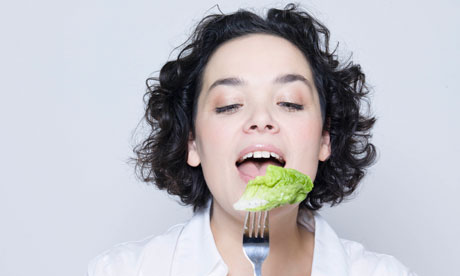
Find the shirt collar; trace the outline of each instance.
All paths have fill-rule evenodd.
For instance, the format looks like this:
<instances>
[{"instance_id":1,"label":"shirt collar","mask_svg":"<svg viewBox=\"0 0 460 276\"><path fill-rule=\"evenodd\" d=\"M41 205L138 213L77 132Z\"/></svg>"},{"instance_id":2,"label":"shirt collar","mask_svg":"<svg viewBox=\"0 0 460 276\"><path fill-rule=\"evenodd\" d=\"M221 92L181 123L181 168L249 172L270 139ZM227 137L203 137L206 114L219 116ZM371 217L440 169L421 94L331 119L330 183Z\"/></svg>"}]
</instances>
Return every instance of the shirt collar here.
<instances>
[{"instance_id":1,"label":"shirt collar","mask_svg":"<svg viewBox=\"0 0 460 276\"><path fill-rule=\"evenodd\" d=\"M210 199L206 205L206 206L196 211L191 219L184 228L179 238L174 256L171 272L171 275L176 276L192 275L190 269L194 271L193 275L207 275L211 276L226 275L228 274L228 268L221 257L217 249L210 226L210 211L212 202Z\"/></svg>"},{"instance_id":2,"label":"shirt collar","mask_svg":"<svg viewBox=\"0 0 460 276\"><path fill-rule=\"evenodd\" d=\"M312 276L327 276L331 275L338 276L349 276L349 264L347 260L347 254L339 238L335 232L330 226L318 213L303 209L299 210L298 223L305 227L311 232L315 232L315 240L312 269Z\"/></svg>"},{"instance_id":3,"label":"shirt collar","mask_svg":"<svg viewBox=\"0 0 460 276\"><path fill-rule=\"evenodd\" d=\"M196 275L220 276L228 274L228 267L224 262L217 249L210 226L210 217L211 199L206 206L196 211L192 219L185 226L178 240L171 271L171 275L176 276L181 276L190 275L190 269L192 268ZM349 266L347 260L347 255L338 236L325 220L318 213L303 209L299 211L298 222L312 232L315 232L315 240L312 270L312 276L348 276Z\"/></svg>"}]
</instances>

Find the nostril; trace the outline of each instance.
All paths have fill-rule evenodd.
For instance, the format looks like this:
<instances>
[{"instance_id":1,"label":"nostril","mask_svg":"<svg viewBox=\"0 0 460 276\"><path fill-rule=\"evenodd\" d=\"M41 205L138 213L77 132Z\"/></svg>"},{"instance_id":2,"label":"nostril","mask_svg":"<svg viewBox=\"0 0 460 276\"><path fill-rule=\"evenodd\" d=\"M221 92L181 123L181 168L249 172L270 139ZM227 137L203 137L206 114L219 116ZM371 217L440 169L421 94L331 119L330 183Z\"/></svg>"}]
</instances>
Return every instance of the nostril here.
<instances>
[{"instance_id":1,"label":"nostril","mask_svg":"<svg viewBox=\"0 0 460 276\"><path fill-rule=\"evenodd\" d=\"M278 130L278 126L276 124L270 123L260 124L256 123L252 123L245 126L244 128L246 131L255 132L265 132L263 131L275 132Z\"/></svg>"},{"instance_id":2,"label":"nostril","mask_svg":"<svg viewBox=\"0 0 460 276\"><path fill-rule=\"evenodd\" d=\"M275 127L272 125L266 125L265 128L269 129L267 130L271 130ZM249 128L252 130L253 130L260 128L256 125L253 125Z\"/></svg>"}]
</instances>

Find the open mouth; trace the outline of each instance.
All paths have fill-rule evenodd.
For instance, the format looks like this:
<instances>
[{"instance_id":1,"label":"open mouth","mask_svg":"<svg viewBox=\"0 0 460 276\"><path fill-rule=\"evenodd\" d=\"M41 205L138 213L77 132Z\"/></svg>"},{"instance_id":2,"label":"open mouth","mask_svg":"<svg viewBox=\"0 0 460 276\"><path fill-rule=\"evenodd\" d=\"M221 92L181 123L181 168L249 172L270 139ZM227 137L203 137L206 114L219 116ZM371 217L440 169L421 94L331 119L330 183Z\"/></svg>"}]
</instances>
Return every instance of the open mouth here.
<instances>
[{"instance_id":1,"label":"open mouth","mask_svg":"<svg viewBox=\"0 0 460 276\"><path fill-rule=\"evenodd\" d=\"M286 163L283 157L282 157L276 153L267 151L254 151L246 154L242 157L236 161L235 165L245 181L248 181L260 175L265 175L266 170L269 165L284 167Z\"/></svg>"}]
</instances>

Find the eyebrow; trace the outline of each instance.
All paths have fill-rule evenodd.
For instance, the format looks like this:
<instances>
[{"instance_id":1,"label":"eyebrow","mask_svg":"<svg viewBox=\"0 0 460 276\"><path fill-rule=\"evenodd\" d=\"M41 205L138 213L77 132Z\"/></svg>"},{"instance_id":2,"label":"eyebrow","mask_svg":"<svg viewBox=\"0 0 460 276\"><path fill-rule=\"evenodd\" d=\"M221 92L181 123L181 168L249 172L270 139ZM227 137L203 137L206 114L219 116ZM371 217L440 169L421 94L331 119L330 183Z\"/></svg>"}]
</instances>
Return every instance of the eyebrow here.
<instances>
[{"instance_id":1,"label":"eyebrow","mask_svg":"<svg viewBox=\"0 0 460 276\"><path fill-rule=\"evenodd\" d=\"M297 81L301 81L302 82L309 87L310 90L313 90L313 87L310 81L303 76L298 74L285 74L279 76L274 79L273 83L278 84L285 84ZM241 86L247 84L245 83L247 82L242 79L234 77L231 77L227 78L219 79L212 83L208 90L209 91L211 90L217 86L221 85L230 86Z\"/></svg>"},{"instance_id":2,"label":"eyebrow","mask_svg":"<svg viewBox=\"0 0 460 276\"><path fill-rule=\"evenodd\" d=\"M209 88L208 91L209 91L216 87L217 86L221 85L232 86L241 86L245 84L246 82L241 79L233 77L229 77L231 78L225 78L216 80Z\"/></svg>"},{"instance_id":3,"label":"eyebrow","mask_svg":"<svg viewBox=\"0 0 460 276\"><path fill-rule=\"evenodd\" d=\"M313 87L309 80L304 77L304 76L297 74L286 74L284 75L278 76L274 81L274 83L281 84L285 84L297 81L301 81L302 82L309 87L310 90L313 90Z\"/></svg>"}]
</instances>

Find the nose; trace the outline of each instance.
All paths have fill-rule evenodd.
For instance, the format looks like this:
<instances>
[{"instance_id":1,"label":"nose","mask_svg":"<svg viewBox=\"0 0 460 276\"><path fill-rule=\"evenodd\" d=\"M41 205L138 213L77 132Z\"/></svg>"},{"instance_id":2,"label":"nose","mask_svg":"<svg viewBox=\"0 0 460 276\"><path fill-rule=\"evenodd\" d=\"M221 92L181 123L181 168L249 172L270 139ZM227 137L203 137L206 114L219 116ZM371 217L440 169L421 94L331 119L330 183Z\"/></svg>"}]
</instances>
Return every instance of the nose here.
<instances>
[{"instance_id":1,"label":"nose","mask_svg":"<svg viewBox=\"0 0 460 276\"><path fill-rule=\"evenodd\" d=\"M258 109L251 113L244 126L244 131L247 133L277 133L279 130L279 125L273 117L269 110Z\"/></svg>"}]
</instances>

